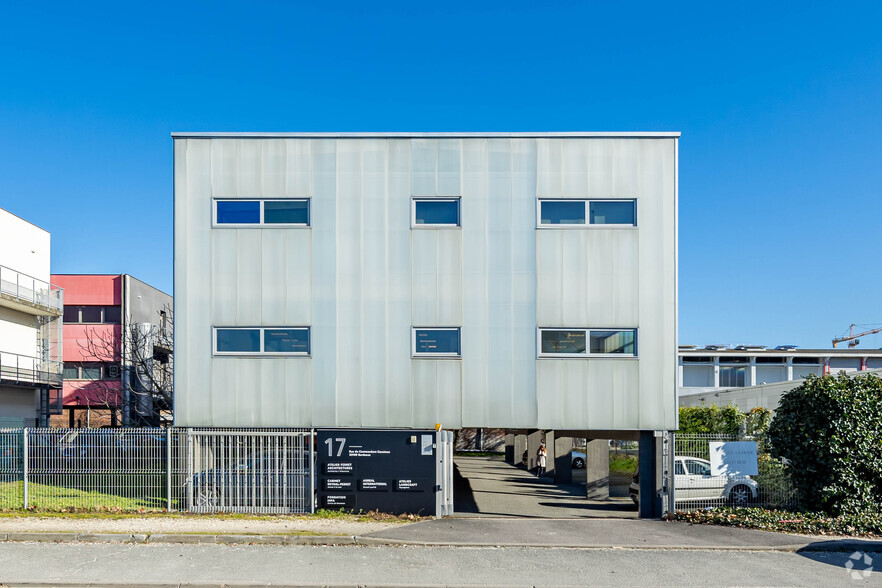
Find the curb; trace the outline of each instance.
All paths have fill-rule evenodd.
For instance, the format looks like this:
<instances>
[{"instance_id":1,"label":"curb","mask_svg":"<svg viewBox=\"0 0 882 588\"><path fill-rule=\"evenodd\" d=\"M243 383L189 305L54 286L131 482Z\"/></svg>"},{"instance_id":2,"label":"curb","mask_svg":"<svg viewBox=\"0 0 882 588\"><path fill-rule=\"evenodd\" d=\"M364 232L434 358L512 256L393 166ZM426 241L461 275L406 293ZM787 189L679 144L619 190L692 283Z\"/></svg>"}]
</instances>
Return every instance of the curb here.
<instances>
[{"instance_id":1,"label":"curb","mask_svg":"<svg viewBox=\"0 0 882 588\"><path fill-rule=\"evenodd\" d=\"M853 552L882 553L882 541L863 540L815 541L772 546L754 545L706 545L684 544L660 545L638 545L547 543L543 544L511 542L503 543L405 540L365 536L302 535L194 534L50 533L0 533L0 542L85 543L185 544L204 545L210 544L229 545L301 545L324 546L403 546L424 547L549 548L580 549L665 550L675 550L795 552Z\"/></svg>"}]
</instances>

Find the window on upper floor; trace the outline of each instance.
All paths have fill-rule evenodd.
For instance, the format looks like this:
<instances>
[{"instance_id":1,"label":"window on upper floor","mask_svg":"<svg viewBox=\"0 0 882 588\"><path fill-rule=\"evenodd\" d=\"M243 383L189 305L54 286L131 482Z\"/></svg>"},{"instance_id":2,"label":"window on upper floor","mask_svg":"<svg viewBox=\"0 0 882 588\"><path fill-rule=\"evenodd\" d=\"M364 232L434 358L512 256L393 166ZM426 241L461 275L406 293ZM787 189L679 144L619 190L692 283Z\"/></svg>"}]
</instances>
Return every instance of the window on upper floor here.
<instances>
[{"instance_id":1,"label":"window on upper floor","mask_svg":"<svg viewBox=\"0 0 882 588\"><path fill-rule=\"evenodd\" d=\"M64 305L63 323L110 324L119 324L121 321L121 306L84 305Z\"/></svg>"},{"instance_id":2,"label":"window on upper floor","mask_svg":"<svg viewBox=\"0 0 882 588\"><path fill-rule=\"evenodd\" d=\"M744 387L745 385L746 367L738 367L731 366L727 367L719 367L719 387Z\"/></svg>"},{"instance_id":3,"label":"window on upper floor","mask_svg":"<svg viewBox=\"0 0 882 588\"><path fill-rule=\"evenodd\" d=\"M599 329L539 328L539 357L555 357L616 356L637 356L637 334L635 329Z\"/></svg>"},{"instance_id":4,"label":"window on upper floor","mask_svg":"<svg viewBox=\"0 0 882 588\"><path fill-rule=\"evenodd\" d=\"M63 380L87 380L94 381L120 378L120 365L116 363L104 362L64 362L63 367Z\"/></svg>"},{"instance_id":5,"label":"window on upper floor","mask_svg":"<svg viewBox=\"0 0 882 588\"><path fill-rule=\"evenodd\" d=\"M576 227L592 225L607 225L636 226L636 200L590 200L582 199L548 200L538 200L538 209L539 227Z\"/></svg>"},{"instance_id":6,"label":"window on upper floor","mask_svg":"<svg viewBox=\"0 0 882 588\"><path fill-rule=\"evenodd\" d=\"M216 355L281 355L304 356L310 354L309 327L216 327L214 331L214 351Z\"/></svg>"},{"instance_id":7,"label":"window on upper floor","mask_svg":"<svg viewBox=\"0 0 882 588\"><path fill-rule=\"evenodd\" d=\"M461 357L461 330L457 327L413 327L412 332L412 353L414 357Z\"/></svg>"},{"instance_id":8,"label":"window on upper floor","mask_svg":"<svg viewBox=\"0 0 882 588\"><path fill-rule=\"evenodd\" d=\"M238 227L259 226L308 227L310 223L309 199L214 199L214 225L219 227L230 226Z\"/></svg>"},{"instance_id":9,"label":"window on upper floor","mask_svg":"<svg viewBox=\"0 0 882 588\"><path fill-rule=\"evenodd\" d=\"M461 226L460 219L460 198L412 198L412 228L457 227Z\"/></svg>"}]
</instances>

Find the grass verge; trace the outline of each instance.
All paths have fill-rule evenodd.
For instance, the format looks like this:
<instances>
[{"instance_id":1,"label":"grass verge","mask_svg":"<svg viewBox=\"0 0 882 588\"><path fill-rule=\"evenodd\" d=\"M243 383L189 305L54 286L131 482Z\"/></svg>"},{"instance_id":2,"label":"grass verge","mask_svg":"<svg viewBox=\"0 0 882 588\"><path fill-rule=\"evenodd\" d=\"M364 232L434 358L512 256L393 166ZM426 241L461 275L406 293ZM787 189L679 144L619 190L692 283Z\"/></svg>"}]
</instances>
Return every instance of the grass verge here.
<instances>
[{"instance_id":1,"label":"grass verge","mask_svg":"<svg viewBox=\"0 0 882 588\"><path fill-rule=\"evenodd\" d=\"M834 535L869 538L882 538L882 513L865 513L857 515L846 515L832 517L824 513L787 511L783 510L767 510L759 508L737 508L719 507L711 509L690 511L678 511L675 516L675 520L697 524L710 524L797 534L822 535Z\"/></svg>"}]
</instances>

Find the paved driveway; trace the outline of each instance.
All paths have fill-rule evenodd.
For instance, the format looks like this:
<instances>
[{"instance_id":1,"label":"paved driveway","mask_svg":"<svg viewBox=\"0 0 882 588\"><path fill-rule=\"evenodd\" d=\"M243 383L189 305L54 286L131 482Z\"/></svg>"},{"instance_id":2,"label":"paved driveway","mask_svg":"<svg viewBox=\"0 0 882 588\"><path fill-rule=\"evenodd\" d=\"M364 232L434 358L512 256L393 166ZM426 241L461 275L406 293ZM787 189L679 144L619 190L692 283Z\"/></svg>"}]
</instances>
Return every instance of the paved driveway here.
<instances>
[{"instance_id":1,"label":"paved driveway","mask_svg":"<svg viewBox=\"0 0 882 588\"><path fill-rule=\"evenodd\" d=\"M629 498L611 498L607 500L586 500L584 484L554 484L550 479L537 477L522 469L505 463L501 457L474 457L456 456L455 463L458 475L455 481L454 495L456 516L547 518L581 518L590 517L613 518L637 518L637 509Z\"/></svg>"}]
</instances>

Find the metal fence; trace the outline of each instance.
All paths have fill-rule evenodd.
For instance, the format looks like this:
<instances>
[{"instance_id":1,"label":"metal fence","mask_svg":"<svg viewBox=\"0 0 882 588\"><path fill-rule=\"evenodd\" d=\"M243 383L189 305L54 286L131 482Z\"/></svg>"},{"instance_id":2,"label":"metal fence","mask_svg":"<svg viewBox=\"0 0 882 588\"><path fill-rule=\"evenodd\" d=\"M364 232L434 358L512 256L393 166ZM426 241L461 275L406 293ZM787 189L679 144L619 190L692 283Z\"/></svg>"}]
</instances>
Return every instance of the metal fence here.
<instances>
[{"instance_id":1,"label":"metal fence","mask_svg":"<svg viewBox=\"0 0 882 588\"><path fill-rule=\"evenodd\" d=\"M111 509L143 511L155 510L209 512L305 513L313 510L314 469L313 432L307 429L265 430L210 430L170 428L166 429L9 429L0 431L0 509Z\"/></svg>"},{"instance_id":2,"label":"metal fence","mask_svg":"<svg viewBox=\"0 0 882 588\"><path fill-rule=\"evenodd\" d=\"M678 510L701 508L725 505L734 506L760 506L766 508L793 508L797 506L796 492L784 465L769 454L764 439L737 435L699 434L675 434L674 439L674 458L673 462L675 503ZM711 442L738 442L756 443L757 474L712 475L711 462Z\"/></svg>"}]
</instances>

